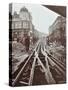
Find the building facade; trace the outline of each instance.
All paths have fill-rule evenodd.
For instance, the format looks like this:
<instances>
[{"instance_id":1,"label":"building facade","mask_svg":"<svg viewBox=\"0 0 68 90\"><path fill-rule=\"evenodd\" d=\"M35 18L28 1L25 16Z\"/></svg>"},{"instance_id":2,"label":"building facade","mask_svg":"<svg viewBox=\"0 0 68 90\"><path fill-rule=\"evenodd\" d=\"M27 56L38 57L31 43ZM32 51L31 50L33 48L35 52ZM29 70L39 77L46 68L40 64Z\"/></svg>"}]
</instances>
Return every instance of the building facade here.
<instances>
[{"instance_id":1,"label":"building facade","mask_svg":"<svg viewBox=\"0 0 68 90\"><path fill-rule=\"evenodd\" d=\"M33 27L32 22L32 15L31 17L30 13L27 8L24 7L20 9L19 14L16 13L18 12L14 12L14 14L12 16L12 36L13 40L16 40L18 38L22 38L26 35L31 36L33 31L32 32L33 28L32 30Z\"/></svg>"},{"instance_id":2,"label":"building facade","mask_svg":"<svg viewBox=\"0 0 68 90\"><path fill-rule=\"evenodd\" d=\"M58 44L64 45L65 47L66 41L66 21L65 17L61 16L58 16L55 21L49 28L49 37L48 35L49 42L56 42Z\"/></svg>"}]
</instances>

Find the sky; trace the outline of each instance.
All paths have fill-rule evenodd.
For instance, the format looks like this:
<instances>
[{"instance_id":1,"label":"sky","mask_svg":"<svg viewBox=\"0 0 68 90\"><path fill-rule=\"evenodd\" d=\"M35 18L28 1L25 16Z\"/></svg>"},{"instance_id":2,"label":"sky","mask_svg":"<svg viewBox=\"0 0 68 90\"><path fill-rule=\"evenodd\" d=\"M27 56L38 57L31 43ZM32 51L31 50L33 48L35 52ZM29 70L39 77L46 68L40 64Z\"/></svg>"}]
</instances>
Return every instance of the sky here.
<instances>
[{"instance_id":1,"label":"sky","mask_svg":"<svg viewBox=\"0 0 68 90\"><path fill-rule=\"evenodd\" d=\"M48 31L50 24L51 26L56 19L58 15L59 17L59 14L58 14L43 6L39 4L27 4L17 3L13 3L12 9L12 13L14 13L15 10L18 14L19 13L20 9L25 6L28 10L30 13L32 17L32 22L34 26L34 28L41 32L46 33L44 34L48 34L49 30Z\"/></svg>"}]
</instances>

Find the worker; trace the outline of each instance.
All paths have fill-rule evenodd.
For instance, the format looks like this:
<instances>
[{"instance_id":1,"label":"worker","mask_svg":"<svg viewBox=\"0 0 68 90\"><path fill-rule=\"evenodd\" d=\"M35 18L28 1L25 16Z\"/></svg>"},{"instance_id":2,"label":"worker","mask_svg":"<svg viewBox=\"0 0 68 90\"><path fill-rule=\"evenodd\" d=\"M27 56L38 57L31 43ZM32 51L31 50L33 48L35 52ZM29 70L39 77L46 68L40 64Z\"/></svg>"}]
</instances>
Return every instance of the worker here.
<instances>
[{"instance_id":1,"label":"worker","mask_svg":"<svg viewBox=\"0 0 68 90\"><path fill-rule=\"evenodd\" d=\"M30 38L31 37L27 36L25 38L25 46L27 53L29 50L30 42Z\"/></svg>"}]
</instances>

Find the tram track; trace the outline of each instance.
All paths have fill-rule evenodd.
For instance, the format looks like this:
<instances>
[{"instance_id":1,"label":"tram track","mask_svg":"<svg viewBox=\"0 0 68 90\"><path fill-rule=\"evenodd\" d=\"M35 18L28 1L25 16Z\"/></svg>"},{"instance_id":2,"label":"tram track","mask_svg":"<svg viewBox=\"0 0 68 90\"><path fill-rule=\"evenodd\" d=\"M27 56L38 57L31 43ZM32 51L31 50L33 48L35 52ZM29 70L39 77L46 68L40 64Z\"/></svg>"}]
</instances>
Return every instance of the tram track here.
<instances>
[{"instance_id":1,"label":"tram track","mask_svg":"<svg viewBox=\"0 0 68 90\"><path fill-rule=\"evenodd\" d=\"M36 46L36 47L31 55L27 58L26 59L25 61L24 59L24 63L21 63L21 66L17 72L14 73L16 74L12 76L14 76L13 79L12 86L23 86L38 85L53 84L60 83L60 82L64 82L65 80L65 69L64 65L60 63L57 61L56 60L56 59L51 56L50 55L47 51L48 50L44 50L40 41L39 42ZM53 68L54 67L56 68ZM58 77L60 78L57 78Z\"/></svg>"}]
</instances>

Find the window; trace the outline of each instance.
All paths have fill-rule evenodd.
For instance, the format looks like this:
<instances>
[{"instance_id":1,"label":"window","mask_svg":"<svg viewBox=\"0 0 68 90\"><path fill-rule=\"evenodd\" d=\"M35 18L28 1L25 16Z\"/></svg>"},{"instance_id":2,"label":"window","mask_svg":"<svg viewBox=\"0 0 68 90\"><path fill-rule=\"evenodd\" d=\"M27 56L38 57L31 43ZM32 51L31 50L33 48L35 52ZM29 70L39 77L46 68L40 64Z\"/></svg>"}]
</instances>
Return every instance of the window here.
<instances>
[{"instance_id":1,"label":"window","mask_svg":"<svg viewBox=\"0 0 68 90\"><path fill-rule=\"evenodd\" d=\"M28 28L28 22L23 22L23 28Z\"/></svg>"},{"instance_id":2,"label":"window","mask_svg":"<svg viewBox=\"0 0 68 90\"><path fill-rule=\"evenodd\" d=\"M17 28L22 28L22 24L21 26L22 23L20 21L18 26L20 27Z\"/></svg>"},{"instance_id":3,"label":"window","mask_svg":"<svg viewBox=\"0 0 68 90\"><path fill-rule=\"evenodd\" d=\"M12 22L12 29L14 29L14 22Z\"/></svg>"},{"instance_id":4,"label":"window","mask_svg":"<svg viewBox=\"0 0 68 90\"><path fill-rule=\"evenodd\" d=\"M15 22L15 28L18 29L16 28L21 28L21 22L17 21L19 22Z\"/></svg>"}]
</instances>

